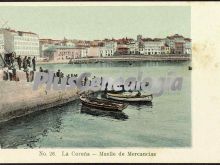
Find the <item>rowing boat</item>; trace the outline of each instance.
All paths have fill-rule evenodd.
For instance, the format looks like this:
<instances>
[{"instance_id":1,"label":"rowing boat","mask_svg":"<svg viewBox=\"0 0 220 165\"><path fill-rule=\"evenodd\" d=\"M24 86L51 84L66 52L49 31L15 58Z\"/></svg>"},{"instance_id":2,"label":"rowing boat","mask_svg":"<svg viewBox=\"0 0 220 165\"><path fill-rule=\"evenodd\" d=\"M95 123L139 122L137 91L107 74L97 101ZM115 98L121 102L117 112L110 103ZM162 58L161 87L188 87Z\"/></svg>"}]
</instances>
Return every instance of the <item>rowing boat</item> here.
<instances>
[{"instance_id":1,"label":"rowing boat","mask_svg":"<svg viewBox=\"0 0 220 165\"><path fill-rule=\"evenodd\" d=\"M82 104L90 107L99 109L103 110L114 111L121 111L127 107L127 104L117 102L101 99L96 98L92 98L84 96L80 96L80 101L81 99Z\"/></svg>"},{"instance_id":2,"label":"rowing boat","mask_svg":"<svg viewBox=\"0 0 220 165\"><path fill-rule=\"evenodd\" d=\"M151 102L153 100L153 96L152 94L148 95L141 95L143 94L138 95L136 92L135 95L132 91L132 93L130 92L114 93L110 93L109 91L106 95L107 98L120 101L136 102Z\"/></svg>"}]
</instances>

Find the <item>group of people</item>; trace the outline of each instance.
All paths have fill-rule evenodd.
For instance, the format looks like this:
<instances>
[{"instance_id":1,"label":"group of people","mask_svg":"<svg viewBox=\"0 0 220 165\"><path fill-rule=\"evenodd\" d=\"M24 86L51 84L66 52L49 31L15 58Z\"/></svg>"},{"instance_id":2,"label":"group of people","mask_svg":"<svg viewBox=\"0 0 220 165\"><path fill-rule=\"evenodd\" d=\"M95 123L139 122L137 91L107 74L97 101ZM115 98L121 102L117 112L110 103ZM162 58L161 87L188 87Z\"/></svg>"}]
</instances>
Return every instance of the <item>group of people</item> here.
<instances>
[{"instance_id":1,"label":"group of people","mask_svg":"<svg viewBox=\"0 0 220 165\"><path fill-rule=\"evenodd\" d=\"M55 74L54 72L54 77L59 77L59 82L58 80L59 85L61 83L61 79L64 78L65 74L62 72L61 71L59 68L58 70ZM66 75L67 79L67 86L68 84L68 79L71 77L78 77L78 74L68 74ZM48 73L49 72L48 69L46 69L44 70L41 66L39 69L39 72L43 72Z\"/></svg>"},{"instance_id":2,"label":"group of people","mask_svg":"<svg viewBox=\"0 0 220 165\"><path fill-rule=\"evenodd\" d=\"M36 71L36 59L34 56L31 60L31 57L30 57L25 56L23 59L23 61L22 59L19 55L16 59L17 59L17 63L20 71L22 67L23 68L25 72L29 66L31 68L33 65L33 71Z\"/></svg>"},{"instance_id":3,"label":"group of people","mask_svg":"<svg viewBox=\"0 0 220 165\"><path fill-rule=\"evenodd\" d=\"M30 71L31 72L37 71L36 70L36 59L34 56L33 58L25 56L22 60L20 54L17 58L16 55L13 51L12 53L8 53L4 54L5 67L8 67L9 70L12 70L12 73L9 72L9 76L6 76L6 80L7 79L18 81L17 79L18 79L16 75L16 69L18 68L20 71L23 67L23 71L26 73L27 81L30 81L30 78L29 68L33 67L33 71ZM17 68L16 65L16 61L17 63Z\"/></svg>"},{"instance_id":4,"label":"group of people","mask_svg":"<svg viewBox=\"0 0 220 165\"><path fill-rule=\"evenodd\" d=\"M61 79L65 77L65 75L59 68L55 74L54 72L54 77L59 77L58 85L59 84L61 84ZM67 81L67 85L69 85L68 82L69 78L73 77L77 78L78 76L78 74L68 74L66 75ZM91 81L92 80L90 80L86 77L85 77L82 82L82 85L84 85L88 82L86 81L90 81L90 82L89 82L91 86ZM47 69L44 70L41 66L39 69L39 72L43 72L47 73L50 71ZM96 78L95 75L92 79ZM73 81L76 83L76 80ZM102 81L102 76L101 79Z\"/></svg>"},{"instance_id":5,"label":"group of people","mask_svg":"<svg viewBox=\"0 0 220 165\"><path fill-rule=\"evenodd\" d=\"M25 70L23 71L27 71L28 67L34 66L33 67L33 71L36 71L36 59L34 56L31 60L31 57L28 57L26 56L22 59L20 55L17 58L15 53L9 53L4 55L4 59L6 63L7 67L11 68L9 69L15 68L15 64L14 66L15 61L17 61L18 68L20 71L22 67Z\"/></svg>"}]
</instances>

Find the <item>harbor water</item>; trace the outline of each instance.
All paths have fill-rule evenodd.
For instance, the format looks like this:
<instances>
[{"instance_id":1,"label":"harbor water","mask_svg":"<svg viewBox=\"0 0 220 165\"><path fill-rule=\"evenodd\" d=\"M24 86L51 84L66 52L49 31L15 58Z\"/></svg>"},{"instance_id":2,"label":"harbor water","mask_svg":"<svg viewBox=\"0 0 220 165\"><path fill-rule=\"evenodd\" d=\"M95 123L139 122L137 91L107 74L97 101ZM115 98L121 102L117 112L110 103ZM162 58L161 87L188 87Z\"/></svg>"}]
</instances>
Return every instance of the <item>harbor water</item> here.
<instances>
[{"instance_id":1,"label":"harbor water","mask_svg":"<svg viewBox=\"0 0 220 165\"><path fill-rule=\"evenodd\" d=\"M37 112L0 124L0 142L1 148L68 148L99 147L103 148L108 147L191 147L191 72L187 69L191 62L110 62L108 63L74 64L46 64L40 65L43 69L47 69L55 71L59 69L66 74L79 74L85 72L91 72L92 76L101 77L110 77L115 78L122 77L125 79L129 77L137 77L138 72L143 72L143 77L167 77L168 72L175 72L175 74L183 78L182 88L178 91L167 91L158 97L154 97L152 104L131 104L121 113L106 112L101 110L98 110L83 106L78 99L63 106L51 108L43 111Z\"/></svg>"}]
</instances>

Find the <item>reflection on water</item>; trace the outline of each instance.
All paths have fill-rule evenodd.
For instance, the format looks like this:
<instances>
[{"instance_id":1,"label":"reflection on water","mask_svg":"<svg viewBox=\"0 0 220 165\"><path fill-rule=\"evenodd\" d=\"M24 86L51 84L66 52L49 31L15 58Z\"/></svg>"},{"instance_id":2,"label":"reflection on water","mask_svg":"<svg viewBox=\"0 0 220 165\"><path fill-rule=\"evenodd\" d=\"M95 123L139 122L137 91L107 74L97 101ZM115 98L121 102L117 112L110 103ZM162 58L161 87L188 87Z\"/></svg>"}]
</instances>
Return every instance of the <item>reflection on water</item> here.
<instances>
[{"instance_id":1,"label":"reflection on water","mask_svg":"<svg viewBox=\"0 0 220 165\"><path fill-rule=\"evenodd\" d=\"M119 120L127 120L128 118L128 117L124 112L118 111L120 112L109 111L101 110L88 107L84 105L82 105L81 109L81 113L84 113L95 116L108 117Z\"/></svg>"},{"instance_id":2,"label":"reflection on water","mask_svg":"<svg viewBox=\"0 0 220 165\"><path fill-rule=\"evenodd\" d=\"M11 120L7 122L3 123L0 124L0 144L2 148L16 148L17 146L21 146L31 148L38 147L34 144L41 138L47 136L48 132L60 132L62 123L62 117L66 111L62 111L65 106L64 107L60 107L52 108L33 113L16 119ZM73 106L76 104L70 103L69 106Z\"/></svg>"},{"instance_id":3,"label":"reflection on water","mask_svg":"<svg viewBox=\"0 0 220 165\"><path fill-rule=\"evenodd\" d=\"M133 102L129 102L129 105L131 105L135 107L136 107L137 110L142 110L140 109L151 111L149 110L153 111L153 103L151 102L139 102L141 103Z\"/></svg>"}]
</instances>

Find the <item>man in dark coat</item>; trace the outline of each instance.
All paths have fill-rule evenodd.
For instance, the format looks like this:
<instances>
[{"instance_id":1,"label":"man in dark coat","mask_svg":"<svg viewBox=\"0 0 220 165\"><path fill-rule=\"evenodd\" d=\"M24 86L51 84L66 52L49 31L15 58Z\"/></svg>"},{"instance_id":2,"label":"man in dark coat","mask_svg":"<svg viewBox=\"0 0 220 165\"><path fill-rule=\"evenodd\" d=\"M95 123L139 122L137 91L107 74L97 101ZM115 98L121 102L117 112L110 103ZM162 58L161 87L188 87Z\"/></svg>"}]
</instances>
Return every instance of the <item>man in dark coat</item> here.
<instances>
[{"instance_id":1,"label":"man in dark coat","mask_svg":"<svg viewBox=\"0 0 220 165\"><path fill-rule=\"evenodd\" d=\"M27 62L27 66L30 67L31 67L31 57L28 57Z\"/></svg>"},{"instance_id":2,"label":"man in dark coat","mask_svg":"<svg viewBox=\"0 0 220 165\"><path fill-rule=\"evenodd\" d=\"M32 60L33 70L34 71L36 71L36 61L35 56Z\"/></svg>"},{"instance_id":3,"label":"man in dark coat","mask_svg":"<svg viewBox=\"0 0 220 165\"><path fill-rule=\"evenodd\" d=\"M20 56L19 56L15 59L17 59L18 67L19 65L19 70L21 70L21 67L22 61Z\"/></svg>"},{"instance_id":4,"label":"man in dark coat","mask_svg":"<svg viewBox=\"0 0 220 165\"><path fill-rule=\"evenodd\" d=\"M23 60L23 67L25 71L27 68L27 56L25 56L25 58Z\"/></svg>"}]
</instances>

